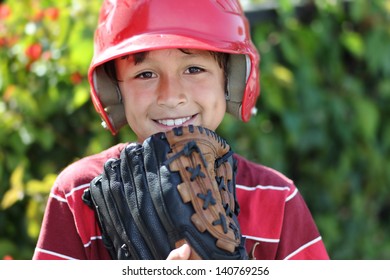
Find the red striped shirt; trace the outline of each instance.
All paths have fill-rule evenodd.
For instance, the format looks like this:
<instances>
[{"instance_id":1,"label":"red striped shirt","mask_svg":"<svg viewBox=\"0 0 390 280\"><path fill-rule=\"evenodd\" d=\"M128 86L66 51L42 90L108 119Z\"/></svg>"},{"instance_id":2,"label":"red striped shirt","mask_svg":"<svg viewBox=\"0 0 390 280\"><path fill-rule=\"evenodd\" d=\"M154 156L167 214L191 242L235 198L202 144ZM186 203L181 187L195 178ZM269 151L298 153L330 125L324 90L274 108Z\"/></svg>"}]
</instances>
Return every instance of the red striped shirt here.
<instances>
[{"instance_id":1,"label":"red striped shirt","mask_svg":"<svg viewBox=\"0 0 390 280\"><path fill-rule=\"evenodd\" d=\"M325 247L309 210L293 182L278 172L262 165L256 164L236 155L238 162L238 171L236 180L238 201L241 209L239 220L242 234L246 237L246 248L252 258L261 259L329 259ZM89 187L89 182L96 176L102 172L103 165L106 160L113 157L118 157L125 144L119 144L98 154L86 157L70 165L60 173L52 189L46 208L40 234L34 254L32 259L110 259L110 255L104 246L95 213L81 199L84 190Z\"/></svg>"}]
</instances>

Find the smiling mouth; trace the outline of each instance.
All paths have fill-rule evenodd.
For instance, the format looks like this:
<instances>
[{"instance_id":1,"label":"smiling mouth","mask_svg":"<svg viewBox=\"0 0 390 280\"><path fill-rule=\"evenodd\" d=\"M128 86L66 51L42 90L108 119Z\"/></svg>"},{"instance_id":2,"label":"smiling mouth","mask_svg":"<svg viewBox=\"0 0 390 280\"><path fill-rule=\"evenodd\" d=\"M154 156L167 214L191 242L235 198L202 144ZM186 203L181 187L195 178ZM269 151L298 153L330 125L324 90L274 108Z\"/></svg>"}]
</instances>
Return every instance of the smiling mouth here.
<instances>
[{"instance_id":1,"label":"smiling mouth","mask_svg":"<svg viewBox=\"0 0 390 280\"><path fill-rule=\"evenodd\" d=\"M174 119L166 119L156 120L158 123L167 126L176 126L184 124L186 122L192 118L192 116L188 116L190 117L186 117Z\"/></svg>"}]
</instances>

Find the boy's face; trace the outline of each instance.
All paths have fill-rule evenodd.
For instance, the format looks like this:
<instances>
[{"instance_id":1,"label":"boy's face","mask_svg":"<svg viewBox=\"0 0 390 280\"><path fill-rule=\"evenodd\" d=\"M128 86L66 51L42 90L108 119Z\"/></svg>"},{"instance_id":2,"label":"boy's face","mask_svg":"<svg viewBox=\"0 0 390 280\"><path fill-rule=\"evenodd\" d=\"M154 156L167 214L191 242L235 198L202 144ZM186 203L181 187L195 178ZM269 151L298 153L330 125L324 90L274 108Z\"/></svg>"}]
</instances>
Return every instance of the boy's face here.
<instances>
[{"instance_id":1,"label":"boy's face","mask_svg":"<svg viewBox=\"0 0 390 280\"><path fill-rule=\"evenodd\" d=\"M127 122L136 134L140 143L153 134L170 130L175 126L188 125L201 125L214 131L221 122L226 110L224 71L208 51L192 50L164 49L148 52L143 60L135 63L134 56L130 56L125 59L119 59L115 61L118 80L126 113Z\"/></svg>"}]
</instances>

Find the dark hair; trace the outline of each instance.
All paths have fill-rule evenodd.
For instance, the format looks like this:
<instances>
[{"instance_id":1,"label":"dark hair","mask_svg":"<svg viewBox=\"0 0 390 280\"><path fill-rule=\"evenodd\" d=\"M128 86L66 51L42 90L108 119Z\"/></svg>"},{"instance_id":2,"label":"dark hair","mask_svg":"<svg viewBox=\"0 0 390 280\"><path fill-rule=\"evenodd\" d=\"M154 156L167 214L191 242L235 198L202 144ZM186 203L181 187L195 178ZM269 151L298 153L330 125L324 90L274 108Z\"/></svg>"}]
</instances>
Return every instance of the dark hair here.
<instances>
[{"instance_id":1,"label":"dark hair","mask_svg":"<svg viewBox=\"0 0 390 280\"><path fill-rule=\"evenodd\" d=\"M220 68L224 71L225 87L226 89L227 79L227 71L229 56L229 54L220 52L209 51L212 56L217 62ZM115 62L116 61L112 60L107 62L103 65L105 71L107 75L112 81L116 83L120 82L117 77L117 75L115 66ZM148 52L138 52L140 53L131 54L133 55L135 64L142 62L145 58L147 56ZM183 53L190 54L192 53L187 49L180 49ZM127 55L120 58L121 59L126 59L131 55Z\"/></svg>"}]
</instances>

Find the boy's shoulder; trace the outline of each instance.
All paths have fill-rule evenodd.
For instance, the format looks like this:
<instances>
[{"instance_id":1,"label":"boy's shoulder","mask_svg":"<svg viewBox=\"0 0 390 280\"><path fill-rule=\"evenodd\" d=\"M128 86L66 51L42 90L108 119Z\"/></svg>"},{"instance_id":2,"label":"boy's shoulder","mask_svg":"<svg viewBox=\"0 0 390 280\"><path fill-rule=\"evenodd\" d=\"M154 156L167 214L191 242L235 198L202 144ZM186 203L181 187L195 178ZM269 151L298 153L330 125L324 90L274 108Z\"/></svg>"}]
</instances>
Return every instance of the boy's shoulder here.
<instances>
[{"instance_id":1,"label":"boy's shoulder","mask_svg":"<svg viewBox=\"0 0 390 280\"><path fill-rule=\"evenodd\" d=\"M247 159L240 155L236 154L234 155L237 160L238 168L236 182L237 180L237 184L247 186L255 186L259 185L266 186L273 186L290 187L295 188L294 182L289 178L280 172L272 168L266 166Z\"/></svg>"},{"instance_id":2,"label":"boy's shoulder","mask_svg":"<svg viewBox=\"0 0 390 280\"><path fill-rule=\"evenodd\" d=\"M120 143L100 152L96 154L90 155L83 158L77 160L70 164L59 174L55 183L55 187L62 191L66 193L70 192L74 188L87 184L89 184L92 179L101 173L102 173L104 164L108 159L113 158L119 158L120 153L126 144L124 143Z\"/></svg>"}]
</instances>

